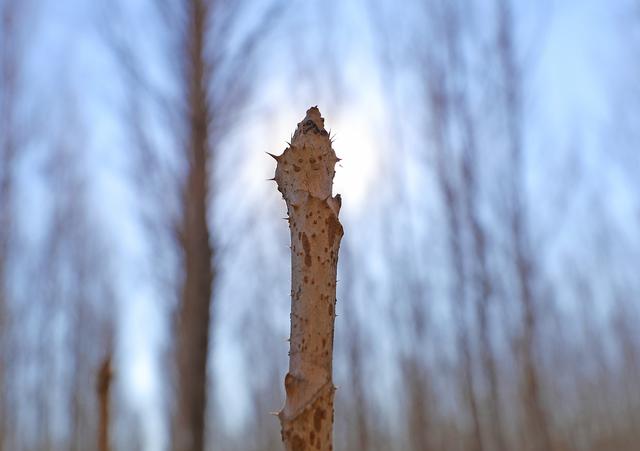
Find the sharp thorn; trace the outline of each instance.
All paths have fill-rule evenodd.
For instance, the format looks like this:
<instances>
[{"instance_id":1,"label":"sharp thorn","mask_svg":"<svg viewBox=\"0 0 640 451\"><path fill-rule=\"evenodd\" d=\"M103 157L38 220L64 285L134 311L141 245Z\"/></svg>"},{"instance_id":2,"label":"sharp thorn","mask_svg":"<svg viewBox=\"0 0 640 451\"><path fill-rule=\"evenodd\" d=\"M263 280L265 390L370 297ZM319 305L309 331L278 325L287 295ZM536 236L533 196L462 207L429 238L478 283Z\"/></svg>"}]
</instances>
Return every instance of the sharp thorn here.
<instances>
[{"instance_id":1,"label":"sharp thorn","mask_svg":"<svg viewBox=\"0 0 640 451\"><path fill-rule=\"evenodd\" d=\"M277 161L280 161L281 156L277 156L269 152L265 152Z\"/></svg>"}]
</instances>

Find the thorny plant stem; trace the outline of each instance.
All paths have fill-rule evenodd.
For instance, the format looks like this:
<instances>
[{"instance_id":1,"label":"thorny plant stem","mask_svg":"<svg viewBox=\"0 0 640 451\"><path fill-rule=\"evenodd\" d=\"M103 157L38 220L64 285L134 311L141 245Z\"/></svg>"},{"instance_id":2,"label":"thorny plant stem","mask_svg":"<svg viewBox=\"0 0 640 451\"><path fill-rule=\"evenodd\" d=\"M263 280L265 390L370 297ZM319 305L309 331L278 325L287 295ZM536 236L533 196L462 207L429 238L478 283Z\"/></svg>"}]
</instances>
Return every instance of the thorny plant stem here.
<instances>
[{"instance_id":1,"label":"thorny plant stem","mask_svg":"<svg viewBox=\"0 0 640 451\"><path fill-rule=\"evenodd\" d=\"M282 437L287 451L317 450L328 451L332 449L333 403L335 389L332 379L332 363L336 294L337 259L343 229L338 219L341 202L340 196L332 197L332 186L337 158L332 148L329 135L324 128L324 121L317 107L312 107L297 127L290 145L281 156L273 156L277 161L275 180L287 206L291 240L291 262L292 268L290 355L289 370L284 380L286 395L285 404L278 414L282 428Z\"/></svg>"}]
</instances>

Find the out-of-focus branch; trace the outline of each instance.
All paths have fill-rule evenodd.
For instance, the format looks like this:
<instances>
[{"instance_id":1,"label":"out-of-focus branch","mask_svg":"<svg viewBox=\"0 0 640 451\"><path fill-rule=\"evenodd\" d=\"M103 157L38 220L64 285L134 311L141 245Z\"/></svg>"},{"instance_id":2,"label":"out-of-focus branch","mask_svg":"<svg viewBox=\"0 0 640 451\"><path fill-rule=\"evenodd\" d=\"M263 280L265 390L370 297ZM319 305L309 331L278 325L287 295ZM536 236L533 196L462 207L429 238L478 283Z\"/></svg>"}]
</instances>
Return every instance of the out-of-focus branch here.
<instances>
[{"instance_id":1,"label":"out-of-focus branch","mask_svg":"<svg viewBox=\"0 0 640 451\"><path fill-rule=\"evenodd\" d=\"M522 374L522 393L528 432L533 448L540 451L553 449L553 443L541 392L541 385L535 350L538 343L538 303L536 296L537 265L529 243L529 229L527 221L528 205L526 200L523 133L524 122L522 101L521 70L517 60L514 38L514 20L510 0L498 0L497 5L497 34L496 49L501 72L502 90L504 94L504 119L509 162L509 188L510 198L508 218L515 275L518 282L518 296L522 309L522 325L523 329L518 348Z\"/></svg>"},{"instance_id":2,"label":"out-of-focus branch","mask_svg":"<svg viewBox=\"0 0 640 451\"><path fill-rule=\"evenodd\" d=\"M24 145L22 138L24 131L20 129L18 115L21 93L24 44L24 24L25 12L28 8L28 1L22 2L15 0L0 0L0 451L4 450L9 441L12 415L9 414L9 371L13 357L10 346L12 323L10 318L11 308L9 282L9 272L13 243L12 234L15 222L14 195L17 159Z\"/></svg>"},{"instance_id":3,"label":"out-of-focus branch","mask_svg":"<svg viewBox=\"0 0 640 451\"><path fill-rule=\"evenodd\" d=\"M458 352L461 364L463 397L468 407L472 425L472 433L469 446L476 451L482 451L485 446L476 391L477 384L472 357L472 346L468 319L469 309L468 272L464 247L464 193L461 188L461 172L455 147L451 139L457 120L455 83L451 79L456 80L460 75L460 17L455 5L442 4L435 8L434 16L440 16L440 25L434 26L437 35L444 43L442 50L428 48L424 51L429 55L429 61L423 69L426 73L427 83L426 89L431 122L430 129L435 157L435 169L445 211L447 230L447 240L452 276L451 286L449 295L455 315Z\"/></svg>"},{"instance_id":4,"label":"out-of-focus branch","mask_svg":"<svg viewBox=\"0 0 640 451\"><path fill-rule=\"evenodd\" d=\"M97 376L97 392L99 408L99 416L98 447L98 451L110 451L110 438L109 434L110 426L110 400L113 374L112 365L112 356L110 351L104 358L100 366Z\"/></svg>"}]
</instances>

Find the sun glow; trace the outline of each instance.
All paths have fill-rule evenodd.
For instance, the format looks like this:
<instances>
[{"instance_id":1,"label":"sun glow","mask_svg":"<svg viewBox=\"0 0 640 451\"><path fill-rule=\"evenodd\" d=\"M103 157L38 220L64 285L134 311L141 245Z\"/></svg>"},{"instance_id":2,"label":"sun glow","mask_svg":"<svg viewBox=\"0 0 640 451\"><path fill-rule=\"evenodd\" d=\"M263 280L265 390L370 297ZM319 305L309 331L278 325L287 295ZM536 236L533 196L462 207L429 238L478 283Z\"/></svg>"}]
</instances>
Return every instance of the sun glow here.
<instances>
[{"instance_id":1,"label":"sun glow","mask_svg":"<svg viewBox=\"0 0 640 451\"><path fill-rule=\"evenodd\" d=\"M372 134L371 128L365 116L359 112L346 111L331 123L332 134L334 138L333 147L337 155L341 160L336 166L336 173L334 181L334 193L341 194L344 204L351 209L358 209L365 205L369 187L375 174L378 160L379 150Z\"/></svg>"},{"instance_id":2,"label":"sun glow","mask_svg":"<svg viewBox=\"0 0 640 451\"><path fill-rule=\"evenodd\" d=\"M319 106L325 120L325 128L330 131L334 149L340 161L336 165L333 194L341 194L343 202L343 211L357 211L365 205L370 184L376 172L379 160L380 150L372 130L370 112L364 112L358 109L341 109L335 114L327 113ZM298 123L304 116L305 111L297 112L286 110L266 120L263 128L255 130L253 136L269 136L264 151L275 154L281 154L286 147L289 140ZM253 162L245 175L249 184L272 177L275 166L274 162L263 153L252 155Z\"/></svg>"}]
</instances>

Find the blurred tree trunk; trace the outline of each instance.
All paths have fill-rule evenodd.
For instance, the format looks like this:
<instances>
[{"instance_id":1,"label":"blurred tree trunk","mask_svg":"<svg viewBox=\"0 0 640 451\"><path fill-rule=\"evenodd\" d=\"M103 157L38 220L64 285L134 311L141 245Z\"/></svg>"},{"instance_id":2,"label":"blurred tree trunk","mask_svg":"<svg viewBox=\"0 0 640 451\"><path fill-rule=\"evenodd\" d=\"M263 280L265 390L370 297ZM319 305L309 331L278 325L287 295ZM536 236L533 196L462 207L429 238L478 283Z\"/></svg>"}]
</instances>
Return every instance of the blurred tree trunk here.
<instances>
[{"instance_id":1,"label":"blurred tree trunk","mask_svg":"<svg viewBox=\"0 0 640 451\"><path fill-rule=\"evenodd\" d=\"M475 126L468 100L467 88L462 87L462 92L458 93L456 104L464 132L461 160L462 182L462 194L466 223L471 235L472 273L472 290L478 326L480 359L482 363L482 369L487 380L489 390L488 405L488 417L493 444L496 451L508 451L503 429L502 411L500 407L498 376L494 352L491 341L491 331L495 329L490 316L490 304L492 296L492 287L493 283L489 268L487 244L488 234L479 217L480 201L479 167L480 163L477 158L477 146Z\"/></svg>"},{"instance_id":2,"label":"blurred tree trunk","mask_svg":"<svg viewBox=\"0 0 640 451\"><path fill-rule=\"evenodd\" d=\"M480 83L480 89L487 89L488 81L483 78L478 80L472 79L474 71L469 66L464 50L467 40L479 46L480 37L470 24L474 21L472 6L464 2L450 8L449 13L452 17L445 22L445 45L449 48L448 55L449 66L447 76L457 79L458 83L453 83L451 98L451 110L452 120L458 125L461 134L460 145L460 185L459 189L461 222L466 235L470 236L469 249L469 267L470 279L467 284L470 289L470 300L475 309L474 322L477 322L478 338L478 348L482 374L486 379L489 391L487 402L488 411L487 417L493 449L497 451L507 451L503 430L502 412L500 408L497 370L491 340L491 331L494 330L490 315L490 304L493 284L489 270L487 243L487 232L480 219L482 187L480 178L481 172L481 162L478 158L478 148L477 133L478 121L474 115L470 99L473 95L473 87ZM477 434L481 433L480 422Z\"/></svg>"},{"instance_id":3,"label":"blurred tree trunk","mask_svg":"<svg viewBox=\"0 0 640 451\"><path fill-rule=\"evenodd\" d=\"M12 209L16 158L19 146L19 137L17 119L19 80L21 75L20 58L21 47L20 43L21 31L20 23L24 6L17 0L0 0L0 451L2 451L8 442L8 436L11 428L8 402L9 384L9 367L11 360L9 343L10 337L10 314L8 280L7 273L11 240L10 236L14 221Z\"/></svg>"},{"instance_id":4,"label":"blurred tree trunk","mask_svg":"<svg viewBox=\"0 0 640 451\"><path fill-rule=\"evenodd\" d=\"M188 110L188 171L184 195L183 215L180 238L185 271L177 323L177 408L174 433L174 451L199 451L204 449L207 388L207 361L209 345L210 311L214 271L212 260L214 252L207 221L209 190L208 176L209 164L209 133L208 70L205 53L206 33L209 17L209 0L187 0L187 30L185 56Z\"/></svg>"},{"instance_id":5,"label":"blurred tree trunk","mask_svg":"<svg viewBox=\"0 0 640 451\"><path fill-rule=\"evenodd\" d=\"M428 88L429 92L429 105L432 110L434 145L436 164L436 173L445 211L448 237L447 243L451 267L452 278L450 295L456 320L457 347L461 361L462 390L464 399L468 406L472 424L471 450L478 451L484 450L479 410L475 389L475 377L473 367L470 332L467 321L468 306L467 279L463 246L462 200L458 182L458 169L454 152L447 140L454 105L446 81L446 66L443 62L441 67L430 67L431 77ZM444 15L449 16L452 12L447 10Z\"/></svg>"},{"instance_id":6,"label":"blurred tree trunk","mask_svg":"<svg viewBox=\"0 0 640 451\"><path fill-rule=\"evenodd\" d=\"M155 1L150 12L158 33L154 41L162 69L171 87L159 86L155 75L148 70L145 49L122 35L113 22L105 31L123 72L130 94L127 99L131 114L126 126L138 151L135 162L137 177L135 181L141 195L140 209L142 225L149 237L152 285L169 305L178 305L171 313L173 319L172 346L164 354L174 359L175 369L169 376L175 398L171 421L171 446L176 451L204 449L206 433L207 370L213 287L216 277L214 262L220 250L210 231L215 194L211 186L219 147L226 136L233 132L255 84L255 72L261 49L284 2L271 0L257 13L253 2L246 1L181 0L177 2ZM159 139L154 132L158 123L168 128L168 139ZM259 20L247 26L243 13L259 14ZM127 11L118 18L131 28L136 25L126 22ZM227 153L225 161L230 162L235 156Z\"/></svg>"},{"instance_id":7,"label":"blurred tree trunk","mask_svg":"<svg viewBox=\"0 0 640 451\"><path fill-rule=\"evenodd\" d=\"M110 447L110 439L109 435L110 423L110 398L112 383L112 357L110 351L102 361L97 376L97 392L99 408L98 448L98 451L109 451Z\"/></svg>"},{"instance_id":8,"label":"blurred tree trunk","mask_svg":"<svg viewBox=\"0 0 640 451\"><path fill-rule=\"evenodd\" d=\"M427 371L424 367L419 355L412 355L401 361L401 368L402 374L405 380L407 395L407 405L409 442L413 451L432 451L437 447L435 437L436 429L433 424L433 412L429 411L436 405L431 393Z\"/></svg>"},{"instance_id":9,"label":"blurred tree trunk","mask_svg":"<svg viewBox=\"0 0 640 451\"><path fill-rule=\"evenodd\" d=\"M290 145L282 155L275 157L277 164L275 179L286 203L291 236L291 265L292 271L290 357L289 370L285 378L286 401L278 415L282 426L282 437L287 451L314 449L325 451L333 450L334 388L332 380L332 368L338 252L343 230L338 218L341 203L340 196L332 197L334 166L337 160L317 106L308 110L305 118L298 125Z\"/></svg>"},{"instance_id":10,"label":"blurred tree trunk","mask_svg":"<svg viewBox=\"0 0 640 451\"><path fill-rule=\"evenodd\" d=\"M100 404L96 392L96 371L103 358L99 351L109 336L109 347L115 328L113 276L110 270L110 256L100 228L90 213L91 195L84 150L84 126L80 120L83 115L77 111L73 96L66 96L57 117L56 140L48 149L43 167L44 183L50 195L48 199L51 210L35 266L32 270L40 285L35 297L43 302L35 303L33 312L39 316L37 348L31 364L37 368L37 429L36 441L43 450L62 446L68 450L99 449ZM61 434L57 430L60 418L64 418L64 436L57 438Z\"/></svg>"},{"instance_id":11,"label":"blurred tree trunk","mask_svg":"<svg viewBox=\"0 0 640 451\"><path fill-rule=\"evenodd\" d=\"M465 197L467 202L466 208L468 217L467 218L473 237L474 267L474 282L473 286L474 302L478 324L480 357L489 388L488 409L489 407L488 418L493 442L496 451L508 451L503 429L502 411L500 407L498 375L494 353L491 341L491 331L494 330L493 324L490 320L490 303L492 292L492 283L488 268L485 231L479 223L475 209L475 185L472 181L468 180Z\"/></svg>"},{"instance_id":12,"label":"blurred tree trunk","mask_svg":"<svg viewBox=\"0 0 640 451\"><path fill-rule=\"evenodd\" d=\"M357 294L355 288L355 274L354 253L352 248L344 243L342 253L342 283L344 299L344 319L346 327L347 355L347 362L350 377L349 382L353 401L351 408L354 415L354 427L349 427L349 436L347 441L350 450L367 450L372 449L373 445L371 441L368 417L370 413L368 406L367 393L365 389L364 350L362 334L363 325L360 320L356 306Z\"/></svg>"},{"instance_id":13,"label":"blurred tree trunk","mask_svg":"<svg viewBox=\"0 0 640 451\"><path fill-rule=\"evenodd\" d=\"M499 0L497 4L497 50L503 86L504 112L509 163L509 226L514 268L519 291L518 296L522 310L522 334L518 346L519 357L521 362L521 390L527 423L527 441L530 449L541 451L553 450L553 444L544 409L535 351L537 343L538 325L535 285L538 277L536 263L530 245L527 211L523 147L523 127L521 73L516 57L514 38L514 21L510 0Z\"/></svg>"}]
</instances>

